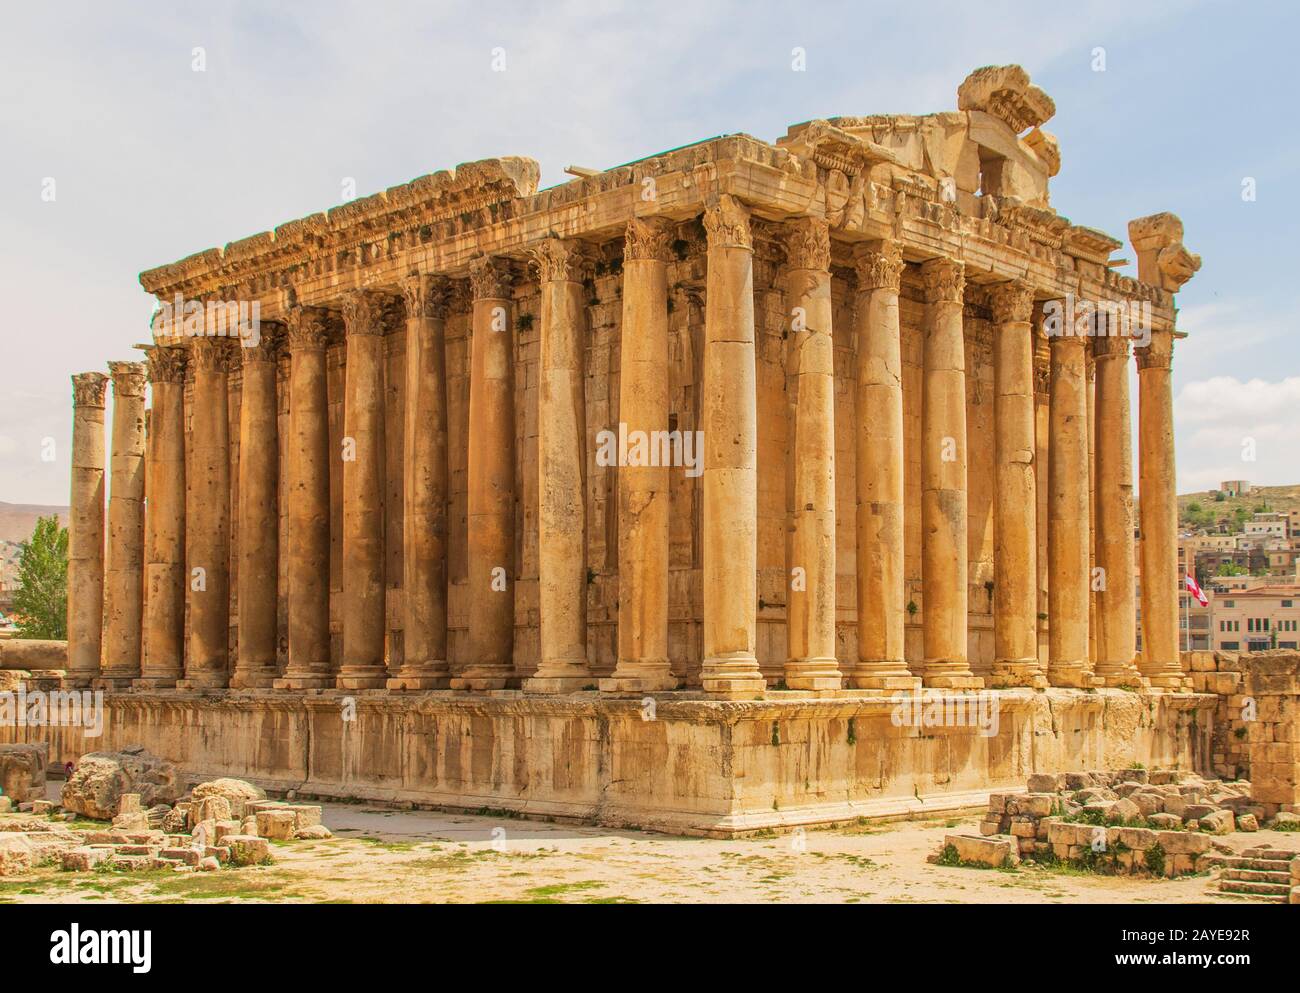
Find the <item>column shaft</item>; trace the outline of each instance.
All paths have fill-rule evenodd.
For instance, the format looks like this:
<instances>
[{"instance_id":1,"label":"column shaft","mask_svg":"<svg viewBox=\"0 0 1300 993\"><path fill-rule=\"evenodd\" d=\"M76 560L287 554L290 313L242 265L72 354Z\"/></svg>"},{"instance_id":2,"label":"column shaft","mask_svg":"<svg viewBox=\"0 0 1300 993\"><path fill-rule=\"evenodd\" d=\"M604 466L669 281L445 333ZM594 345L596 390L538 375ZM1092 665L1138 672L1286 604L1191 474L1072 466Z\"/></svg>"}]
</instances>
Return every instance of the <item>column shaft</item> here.
<instances>
[{"instance_id":1,"label":"column shaft","mask_svg":"<svg viewBox=\"0 0 1300 993\"><path fill-rule=\"evenodd\" d=\"M73 375L74 401L71 477L67 617L68 641L67 679L73 686L88 686L100 673L104 595L105 481L105 390L108 377L99 371Z\"/></svg>"},{"instance_id":2,"label":"column shaft","mask_svg":"<svg viewBox=\"0 0 1300 993\"><path fill-rule=\"evenodd\" d=\"M145 578L146 590L141 676L134 685L142 689L174 687L184 672L185 562L185 428L183 400L186 350L175 347L154 346L148 353L152 398L149 425L147 476Z\"/></svg>"},{"instance_id":3,"label":"column shaft","mask_svg":"<svg viewBox=\"0 0 1300 993\"><path fill-rule=\"evenodd\" d=\"M587 588L585 486L586 425L583 351L585 346L584 258L579 244L552 238L543 242L533 255L540 277L541 307L538 406L538 589L540 655L538 669L523 685L528 691L550 693L572 692L594 685L587 663L586 630L586 594Z\"/></svg>"},{"instance_id":4,"label":"column shaft","mask_svg":"<svg viewBox=\"0 0 1300 993\"><path fill-rule=\"evenodd\" d=\"M1097 502L1096 511L1095 558L1100 574L1100 588L1094 593L1098 626L1095 674L1108 686L1138 686L1141 678L1135 665L1136 623L1134 512L1129 372L1129 340L1125 337L1110 335L1094 339L1093 348L1096 358L1096 390L1095 475Z\"/></svg>"},{"instance_id":5,"label":"column shaft","mask_svg":"<svg viewBox=\"0 0 1300 993\"><path fill-rule=\"evenodd\" d=\"M504 260L482 257L471 266L473 300L470 375L467 515L470 601L467 667L452 678L453 689L487 690L505 688L515 677L513 661L514 601L515 440L513 319L510 270Z\"/></svg>"},{"instance_id":6,"label":"column shaft","mask_svg":"<svg viewBox=\"0 0 1300 993\"><path fill-rule=\"evenodd\" d=\"M617 468L619 601L617 662L613 675L600 681L601 691L636 693L670 689L676 686L668 656L669 523L670 468L630 454ZM632 219L625 233L619 375L619 436L633 439L669 429L669 354L667 267L674 227L664 219Z\"/></svg>"},{"instance_id":7,"label":"column shaft","mask_svg":"<svg viewBox=\"0 0 1300 993\"><path fill-rule=\"evenodd\" d=\"M262 326L259 342L241 341L242 370L239 461L239 502L237 593L237 657L230 685L235 688L269 688L277 677L278 616L279 513L278 496L279 456L277 387L277 342L268 326Z\"/></svg>"},{"instance_id":8,"label":"column shaft","mask_svg":"<svg viewBox=\"0 0 1300 993\"><path fill-rule=\"evenodd\" d=\"M949 688L980 688L983 680L973 675L968 662L967 461L965 368L963 330L964 274L962 265L946 257L927 261L922 268L926 284L927 306L923 368L922 426L922 545L924 680L926 686Z\"/></svg>"},{"instance_id":9,"label":"column shaft","mask_svg":"<svg viewBox=\"0 0 1300 993\"><path fill-rule=\"evenodd\" d=\"M224 688L229 682L229 659L230 464L228 411L227 366L233 345L227 337L202 337L193 339L190 352L194 370L191 434L193 478L190 485L186 510L190 599L190 643L184 678L177 685L187 689Z\"/></svg>"},{"instance_id":10,"label":"column shaft","mask_svg":"<svg viewBox=\"0 0 1300 993\"><path fill-rule=\"evenodd\" d=\"M336 687L348 690L379 688L386 686L385 651L386 608L384 508L384 380L386 313L391 302L385 295L370 291L354 291L345 298L343 312L346 342L343 460L343 533L342 537L343 609L342 656Z\"/></svg>"},{"instance_id":11,"label":"column shaft","mask_svg":"<svg viewBox=\"0 0 1300 993\"><path fill-rule=\"evenodd\" d=\"M703 217L708 240L702 410L704 439L703 502L703 647L702 684L705 691L723 697L753 697L766 686L756 659L757 559L757 421L752 246L748 209L732 196L724 193Z\"/></svg>"},{"instance_id":12,"label":"column shaft","mask_svg":"<svg viewBox=\"0 0 1300 993\"><path fill-rule=\"evenodd\" d=\"M1048 535L1049 575L1049 655L1048 678L1052 685L1079 687L1092 686L1088 634L1090 537L1086 378L1087 338L1069 327L1050 338L1051 362Z\"/></svg>"},{"instance_id":13,"label":"column shaft","mask_svg":"<svg viewBox=\"0 0 1300 993\"><path fill-rule=\"evenodd\" d=\"M1035 416L1032 318L1033 288L1021 283L1004 283L992 289L991 301L995 326L994 355L995 403L995 493L994 516L995 550L994 621L995 652L991 682L998 687L1047 685L1038 660L1037 637L1037 510Z\"/></svg>"},{"instance_id":14,"label":"column shaft","mask_svg":"<svg viewBox=\"0 0 1300 993\"><path fill-rule=\"evenodd\" d=\"M822 219L802 218L792 224L786 240L788 259L788 300L791 310L792 343L791 362L795 388L793 464L794 486L792 561L788 564L787 659L783 672L788 689L835 690L841 686L836 647L834 361L833 353L829 226Z\"/></svg>"},{"instance_id":15,"label":"column shaft","mask_svg":"<svg viewBox=\"0 0 1300 993\"><path fill-rule=\"evenodd\" d=\"M899 288L904 265L898 244L891 241L864 244L856 250L857 290L855 313L857 347L855 367L856 411L855 448L857 600L857 661L848 679L851 687L890 690L914 689L921 683L907 668L905 657L906 592L904 521L904 436Z\"/></svg>"},{"instance_id":16,"label":"column shaft","mask_svg":"<svg viewBox=\"0 0 1300 993\"><path fill-rule=\"evenodd\" d=\"M1182 583L1177 564L1177 513L1171 377L1172 331L1153 329L1149 345L1136 349L1139 371L1140 519L1141 531L1142 651L1138 666L1152 686L1173 689L1182 687L1183 678L1179 650L1179 593Z\"/></svg>"},{"instance_id":17,"label":"column shaft","mask_svg":"<svg viewBox=\"0 0 1300 993\"><path fill-rule=\"evenodd\" d=\"M451 683L447 659L447 507L449 488L447 387L445 369L445 322L451 287L444 277L423 274L410 277L403 282L406 312L406 396L404 450L403 584L404 588L403 663L386 684L390 690L446 689Z\"/></svg>"},{"instance_id":18,"label":"column shaft","mask_svg":"<svg viewBox=\"0 0 1300 993\"><path fill-rule=\"evenodd\" d=\"M325 350L329 325L327 312L316 308L295 308L288 314L288 337L290 349L290 412L286 456L286 505L288 532L288 657L284 675L274 683L275 688L295 690L333 686L331 665L329 587L330 514L328 408Z\"/></svg>"}]
</instances>

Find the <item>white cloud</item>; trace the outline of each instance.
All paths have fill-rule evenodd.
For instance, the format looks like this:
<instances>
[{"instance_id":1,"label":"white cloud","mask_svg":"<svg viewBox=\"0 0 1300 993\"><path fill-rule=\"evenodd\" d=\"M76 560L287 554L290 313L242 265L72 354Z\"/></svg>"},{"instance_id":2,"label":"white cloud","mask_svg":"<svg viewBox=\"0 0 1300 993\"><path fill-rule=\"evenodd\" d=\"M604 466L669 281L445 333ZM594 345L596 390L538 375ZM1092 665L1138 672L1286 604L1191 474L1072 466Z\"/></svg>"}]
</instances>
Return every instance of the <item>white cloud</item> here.
<instances>
[{"instance_id":1,"label":"white cloud","mask_svg":"<svg viewBox=\"0 0 1300 993\"><path fill-rule=\"evenodd\" d=\"M1256 378L1244 382L1232 376L1219 376L1186 384L1176 397L1174 407L1180 493L1216 488L1222 480L1243 478L1262 485L1279 485L1300 482L1296 461L1296 416L1300 409L1300 375L1272 382Z\"/></svg>"}]
</instances>

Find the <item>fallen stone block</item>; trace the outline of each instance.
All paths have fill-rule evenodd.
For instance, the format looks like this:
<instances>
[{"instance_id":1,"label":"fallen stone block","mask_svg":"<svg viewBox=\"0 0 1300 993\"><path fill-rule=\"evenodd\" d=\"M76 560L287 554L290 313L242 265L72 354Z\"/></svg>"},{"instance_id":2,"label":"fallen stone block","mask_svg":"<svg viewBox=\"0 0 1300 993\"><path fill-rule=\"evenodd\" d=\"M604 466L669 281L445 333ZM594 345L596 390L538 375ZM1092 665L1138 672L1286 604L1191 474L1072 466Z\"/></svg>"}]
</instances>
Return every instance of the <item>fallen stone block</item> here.
<instances>
[{"instance_id":1,"label":"fallen stone block","mask_svg":"<svg viewBox=\"0 0 1300 993\"><path fill-rule=\"evenodd\" d=\"M62 786L61 803L64 808L92 819L110 821L117 812L122 794L139 794L141 804L147 807L175 801L180 794L177 771L173 763L144 751L143 746L133 745L116 752L89 753L82 756L71 776Z\"/></svg>"},{"instance_id":2,"label":"fallen stone block","mask_svg":"<svg viewBox=\"0 0 1300 993\"><path fill-rule=\"evenodd\" d=\"M114 829L129 832L140 832L149 830L150 826L147 815L141 811L123 813L113 817L112 822Z\"/></svg>"},{"instance_id":3,"label":"fallen stone block","mask_svg":"<svg viewBox=\"0 0 1300 993\"><path fill-rule=\"evenodd\" d=\"M1122 798L1113 803L1110 809L1110 817L1119 819L1125 822L1141 819L1143 815L1140 807L1132 799Z\"/></svg>"},{"instance_id":4,"label":"fallen stone block","mask_svg":"<svg viewBox=\"0 0 1300 993\"><path fill-rule=\"evenodd\" d=\"M1167 854L1176 855L1199 855L1209 850L1211 845L1210 836L1201 833L1168 831L1159 831L1156 839Z\"/></svg>"},{"instance_id":5,"label":"fallen stone block","mask_svg":"<svg viewBox=\"0 0 1300 993\"><path fill-rule=\"evenodd\" d=\"M1286 830L1291 831L1300 829L1300 814L1297 814L1285 811L1279 811L1271 820L1267 826L1275 830Z\"/></svg>"},{"instance_id":6,"label":"fallen stone block","mask_svg":"<svg viewBox=\"0 0 1300 993\"><path fill-rule=\"evenodd\" d=\"M189 865L197 865L203 854L196 848L183 846L162 848L158 853L160 857L177 861Z\"/></svg>"},{"instance_id":7,"label":"fallen stone block","mask_svg":"<svg viewBox=\"0 0 1300 993\"><path fill-rule=\"evenodd\" d=\"M219 861L214 857L206 857L201 859L198 865L198 869L205 872L210 871L217 871L221 867Z\"/></svg>"},{"instance_id":8,"label":"fallen stone block","mask_svg":"<svg viewBox=\"0 0 1300 993\"><path fill-rule=\"evenodd\" d=\"M257 834L264 838L272 840L292 840L296 824L295 814L291 811L285 810L259 810L256 816Z\"/></svg>"},{"instance_id":9,"label":"fallen stone block","mask_svg":"<svg viewBox=\"0 0 1300 993\"><path fill-rule=\"evenodd\" d=\"M321 825L322 808L318 805L295 804L286 808L294 814L295 830Z\"/></svg>"},{"instance_id":10,"label":"fallen stone block","mask_svg":"<svg viewBox=\"0 0 1300 993\"><path fill-rule=\"evenodd\" d=\"M1258 819L1252 814L1247 813L1237 815L1236 820L1236 830L1244 832L1255 832L1259 830Z\"/></svg>"},{"instance_id":11,"label":"fallen stone block","mask_svg":"<svg viewBox=\"0 0 1300 993\"><path fill-rule=\"evenodd\" d=\"M31 870L36 860L32 844L24 833L7 832L0 835L0 877L25 873Z\"/></svg>"},{"instance_id":12,"label":"fallen stone block","mask_svg":"<svg viewBox=\"0 0 1300 993\"><path fill-rule=\"evenodd\" d=\"M62 855L62 868L66 871L89 871L105 861L114 853L112 848L101 846L81 846L67 850Z\"/></svg>"},{"instance_id":13,"label":"fallen stone block","mask_svg":"<svg viewBox=\"0 0 1300 993\"><path fill-rule=\"evenodd\" d=\"M1019 864L1019 846L1016 838L1005 836L984 837L969 835L947 835L944 840L945 848L952 846L956 851L957 857L961 863L995 868Z\"/></svg>"},{"instance_id":14,"label":"fallen stone block","mask_svg":"<svg viewBox=\"0 0 1300 993\"><path fill-rule=\"evenodd\" d=\"M44 742L37 744L0 744L0 793L9 798L16 805L44 797L46 782L46 768L48 764L48 745Z\"/></svg>"},{"instance_id":15,"label":"fallen stone block","mask_svg":"<svg viewBox=\"0 0 1300 993\"><path fill-rule=\"evenodd\" d=\"M207 821L226 821L232 819L231 804L226 797L219 795L210 795L192 800L190 811L190 822L195 825Z\"/></svg>"},{"instance_id":16,"label":"fallen stone block","mask_svg":"<svg viewBox=\"0 0 1300 993\"><path fill-rule=\"evenodd\" d=\"M6 814L12 812L14 808L11 798L7 796L0 796L0 814Z\"/></svg>"},{"instance_id":17,"label":"fallen stone block","mask_svg":"<svg viewBox=\"0 0 1300 993\"><path fill-rule=\"evenodd\" d=\"M1200 830L1208 834L1219 835L1230 833L1235 829L1235 819L1233 813L1229 810L1217 810L1199 818Z\"/></svg>"},{"instance_id":18,"label":"fallen stone block","mask_svg":"<svg viewBox=\"0 0 1300 993\"><path fill-rule=\"evenodd\" d=\"M117 811L117 815L132 813L137 813L142 811L140 795L135 793L127 793L121 795L118 802Z\"/></svg>"},{"instance_id":19,"label":"fallen stone block","mask_svg":"<svg viewBox=\"0 0 1300 993\"><path fill-rule=\"evenodd\" d=\"M319 824L298 829L295 834L296 840L325 840L333 837L332 832L327 828Z\"/></svg>"},{"instance_id":20,"label":"fallen stone block","mask_svg":"<svg viewBox=\"0 0 1300 993\"><path fill-rule=\"evenodd\" d=\"M1146 816L1148 823L1151 827L1162 830L1173 830L1179 828L1182 824L1181 818L1173 814L1167 813L1157 813Z\"/></svg>"},{"instance_id":21,"label":"fallen stone block","mask_svg":"<svg viewBox=\"0 0 1300 993\"><path fill-rule=\"evenodd\" d=\"M1060 792L1064 785L1064 777L1057 773L1041 773L1029 776L1027 787L1030 793L1045 793L1054 794Z\"/></svg>"},{"instance_id":22,"label":"fallen stone block","mask_svg":"<svg viewBox=\"0 0 1300 993\"><path fill-rule=\"evenodd\" d=\"M1007 814L1037 817L1049 816L1052 812L1057 798L1054 794L1040 793L1031 793L1009 798L1007 805Z\"/></svg>"},{"instance_id":23,"label":"fallen stone block","mask_svg":"<svg viewBox=\"0 0 1300 993\"><path fill-rule=\"evenodd\" d=\"M266 864L270 862L270 853L268 841L262 837L247 835L227 836L224 840L230 851L231 864L235 866L245 866Z\"/></svg>"},{"instance_id":24,"label":"fallen stone block","mask_svg":"<svg viewBox=\"0 0 1300 993\"><path fill-rule=\"evenodd\" d=\"M195 785L191 795L195 804L209 797L220 797L226 800L229 805L229 812L224 816L215 819L241 819L245 816L248 803L266 798L266 793L261 788L243 780L232 778L223 778Z\"/></svg>"}]
</instances>

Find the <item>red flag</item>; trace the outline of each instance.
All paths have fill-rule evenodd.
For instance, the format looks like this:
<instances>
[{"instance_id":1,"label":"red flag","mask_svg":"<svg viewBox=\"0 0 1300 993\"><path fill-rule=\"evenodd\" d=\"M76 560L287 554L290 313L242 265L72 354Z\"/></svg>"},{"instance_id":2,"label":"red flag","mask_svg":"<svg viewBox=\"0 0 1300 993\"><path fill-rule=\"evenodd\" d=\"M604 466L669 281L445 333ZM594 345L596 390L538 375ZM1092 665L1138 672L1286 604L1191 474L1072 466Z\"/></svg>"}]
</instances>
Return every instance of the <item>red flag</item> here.
<instances>
[{"instance_id":1,"label":"red flag","mask_svg":"<svg viewBox=\"0 0 1300 993\"><path fill-rule=\"evenodd\" d=\"M1191 575L1186 575L1185 580L1186 588L1193 594L1202 606L1208 606L1208 599L1196 581Z\"/></svg>"}]
</instances>

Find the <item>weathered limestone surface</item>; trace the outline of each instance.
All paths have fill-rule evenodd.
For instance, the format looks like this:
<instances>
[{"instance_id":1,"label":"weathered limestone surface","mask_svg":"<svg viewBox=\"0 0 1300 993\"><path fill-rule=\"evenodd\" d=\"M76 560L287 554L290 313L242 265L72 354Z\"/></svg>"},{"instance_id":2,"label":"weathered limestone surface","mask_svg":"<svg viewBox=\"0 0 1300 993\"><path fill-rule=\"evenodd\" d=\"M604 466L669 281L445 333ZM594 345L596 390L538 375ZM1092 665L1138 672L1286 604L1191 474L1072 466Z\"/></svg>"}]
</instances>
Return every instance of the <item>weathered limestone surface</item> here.
<instances>
[{"instance_id":1,"label":"weathered limestone surface","mask_svg":"<svg viewBox=\"0 0 1300 993\"><path fill-rule=\"evenodd\" d=\"M74 399L69 540L68 592L68 678L75 685L85 685L99 675L102 640L102 616L104 596L105 484L105 439L104 422L105 392L108 376L97 371L73 375Z\"/></svg>"},{"instance_id":2,"label":"weathered limestone surface","mask_svg":"<svg viewBox=\"0 0 1300 993\"><path fill-rule=\"evenodd\" d=\"M138 744L124 744L116 752L108 749L70 756L60 756L60 760L75 761L76 767L70 778L63 784L60 802L64 809L92 819L111 820L118 814L120 802L124 794L138 794L142 805L149 808L159 803L172 803L181 796L182 788L175 764ZM150 742L161 751L165 747L177 755L177 745L171 741ZM130 697L118 699L128 701Z\"/></svg>"}]
</instances>

